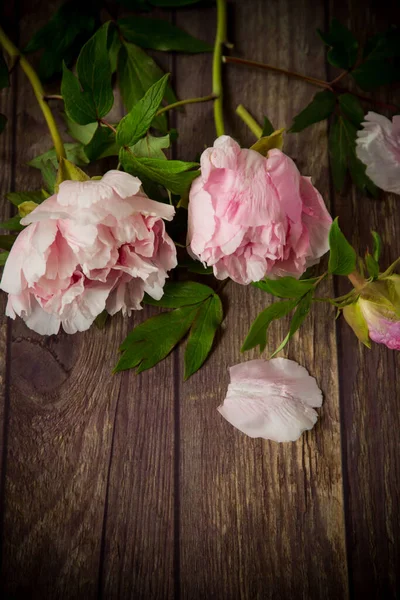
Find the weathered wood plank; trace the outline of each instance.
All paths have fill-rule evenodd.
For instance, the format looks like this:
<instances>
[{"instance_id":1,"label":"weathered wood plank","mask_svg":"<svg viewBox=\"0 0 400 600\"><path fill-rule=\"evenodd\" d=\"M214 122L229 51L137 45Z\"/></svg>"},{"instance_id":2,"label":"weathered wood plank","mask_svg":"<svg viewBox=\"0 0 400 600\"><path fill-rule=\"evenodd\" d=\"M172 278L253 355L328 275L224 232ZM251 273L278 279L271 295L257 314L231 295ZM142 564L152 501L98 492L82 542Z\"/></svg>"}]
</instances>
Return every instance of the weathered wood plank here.
<instances>
[{"instance_id":1,"label":"weathered wood plank","mask_svg":"<svg viewBox=\"0 0 400 600\"><path fill-rule=\"evenodd\" d=\"M287 355L307 367L322 388L325 398L318 426L295 444L280 445L247 438L223 421L215 409L223 399L228 382L227 366L252 358L252 354L240 355L239 348L252 320L271 301L269 297L256 290L231 284L223 292L227 314L222 338L211 359L204 368L180 388L181 458L181 528L181 592L183 598L347 598L347 582L341 472L338 377L334 320L325 306L317 307L301 333L289 345ZM324 50L312 30L324 25L325 13L323 3L254 0L246 3L231 2L232 24L228 39L235 44L235 54L325 78ZM241 101L260 121L266 113L276 127L289 126L292 117L311 99L314 90L306 84L280 76L231 67L226 69L228 94L226 105L231 115L227 120L227 130L244 144L250 144L254 139L232 113ZM325 123L306 131L299 136L288 136L286 150L297 162L302 172L311 175L329 204L329 181ZM190 160L203 145L211 145L214 135L211 105L188 107L186 116L177 115L179 157ZM207 94L210 90L211 57L177 58L179 96L183 97ZM178 17L178 23L194 33L212 40L214 12L209 10ZM286 332L282 325L275 325L270 342L270 349L280 342Z\"/></svg>"},{"instance_id":2,"label":"weathered wood plank","mask_svg":"<svg viewBox=\"0 0 400 600\"><path fill-rule=\"evenodd\" d=\"M400 426L400 384L397 376L400 365L400 354L376 344L370 351L361 345L343 320L339 320L339 362L341 377L341 402L344 448L344 463L346 486L346 513L350 585L355 598L398 598L400 586L400 552L399 548L400 530L400 445L396 434ZM384 194L376 201L348 187L343 194L336 194L334 200L335 214L339 215L344 232L362 254L371 244L370 230L376 230L382 235L384 246L382 265L388 265L400 255L400 225L399 196ZM387 3L383 6L376 2L369 3L368 10L361 10L358 1L345 0L331 3L330 17L335 16L353 30L361 43L368 37L384 30L400 20L399 6L397 2ZM399 103L399 93L383 89L372 95L384 101ZM364 109L383 112L382 108L366 103ZM351 288L344 282L340 282L339 294ZM349 83L349 78L343 81Z\"/></svg>"},{"instance_id":3,"label":"weathered wood plank","mask_svg":"<svg viewBox=\"0 0 400 600\"><path fill-rule=\"evenodd\" d=\"M19 319L13 325L11 360L11 394L9 416L8 456L5 489L3 572L5 594L36 598L92 598L97 595L99 566L107 479L116 403L121 387L121 379L110 375L120 341L127 327L118 317L106 331L93 328L89 333L72 336L61 334L56 337L43 338L29 331ZM52 146L44 121L25 76L19 72L20 85L17 101L17 146L18 168L16 174L16 186L18 190L33 189L41 184L38 172L24 165L29 159ZM47 5L38 1L21 3L20 43L24 44L34 31L49 18L55 8L55 3Z\"/></svg>"}]
</instances>

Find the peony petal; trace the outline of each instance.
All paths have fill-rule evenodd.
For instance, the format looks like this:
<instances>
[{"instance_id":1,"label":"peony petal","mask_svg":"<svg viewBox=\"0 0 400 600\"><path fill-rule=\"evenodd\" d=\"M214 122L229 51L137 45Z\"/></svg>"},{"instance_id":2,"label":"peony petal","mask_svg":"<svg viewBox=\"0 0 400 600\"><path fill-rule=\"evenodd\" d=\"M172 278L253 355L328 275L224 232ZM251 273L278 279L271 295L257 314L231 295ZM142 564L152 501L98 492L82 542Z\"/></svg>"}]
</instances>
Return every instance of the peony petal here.
<instances>
[{"instance_id":1,"label":"peony petal","mask_svg":"<svg viewBox=\"0 0 400 600\"><path fill-rule=\"evenodd\" d=\"M109 186L122 198L128 198L138 194L142 184L140 179L125 172L117 170L109 170L102 178L100 182Z\"/></svg>"},{"instance_id":2,"label":"peony petal","mask_svg":"<svg viewBox=\"0 0 400 600\"><path fill-rule=\"evenodd\" d=\"M303 431L311 429L317 420L317 412L311 407L319 407L322 403L322 394L317 385L315 379L308 374L307 370L299 365L294 361L282 358L277 358L269 361L259 360L249 361L230 368L231 380L224 402L218 409L224 418L237 428L251 437L259 437L279 442L298 440Z\"/></svg>"}]
</instances>

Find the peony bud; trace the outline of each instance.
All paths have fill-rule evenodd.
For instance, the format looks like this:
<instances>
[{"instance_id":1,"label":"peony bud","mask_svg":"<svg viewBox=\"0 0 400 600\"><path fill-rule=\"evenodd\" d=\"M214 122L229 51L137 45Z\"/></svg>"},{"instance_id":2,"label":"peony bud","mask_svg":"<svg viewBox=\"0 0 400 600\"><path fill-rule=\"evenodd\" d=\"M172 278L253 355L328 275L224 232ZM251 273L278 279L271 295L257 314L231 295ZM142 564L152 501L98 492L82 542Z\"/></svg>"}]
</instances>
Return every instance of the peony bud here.
<instances>
[{"instance_id":1,"label":"peony bud","mask_svg":"<svg viewBox=\"0 0 400 600\"><path fill-rule=\"evenodd\" d=\"M359 339L370 348L370 340L386 345L389 349L400 350L400 275L391 275L380 280L368 284L363 287L356 303L346 306L343 310L344 317Z\"/></svg>"}]
</instances>

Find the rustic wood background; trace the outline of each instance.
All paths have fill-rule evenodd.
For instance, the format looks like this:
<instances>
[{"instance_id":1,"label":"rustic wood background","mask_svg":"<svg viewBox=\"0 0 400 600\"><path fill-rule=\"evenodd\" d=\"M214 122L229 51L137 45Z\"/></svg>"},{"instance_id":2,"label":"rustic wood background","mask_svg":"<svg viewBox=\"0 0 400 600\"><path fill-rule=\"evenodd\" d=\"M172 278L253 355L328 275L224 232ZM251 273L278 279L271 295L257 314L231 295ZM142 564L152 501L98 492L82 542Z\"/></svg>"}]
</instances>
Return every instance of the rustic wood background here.
<instances>
[{"instance_id":1,"label":"rustic wood background","mask_svg":"<svg viewBox=\"0 0 400 600\"><path fill-rule=\"evenodd\" d=\"M119 344L132 325L155 310L148 308L128 321L116 316L106 330L43 338L28 330L19 319L12 323L3 317L5 298L0 297L0 310L1 530L3 598L228 599L316 599L375 598L380 600L400 597L399 523L400 425L399 382L395 379L400 355L381 346L364 349L341 318L335 323L331 309L323 304L315 309L306 329L288 344L287 355L301 362L317 379L326 397L317 426L296 443L281 445L247 438L227 424L216 411L228 385L228 366L251 357L240 355L239 348L251 322L270 299L260 291L231 284L222 292L227 314L213 357L189 382L182 383L183 352L176 352L148 373L110 376ZM336 75L325 60L325 50L315 32L336 16L353 29L361 39L399 21L398 3L350 0L233 0L229 2L229 35L236 55L270 63L328 80ZM287 152L295 158L303 174L310 174L349 237L362 252L370 242L369 229L381 231L385 244L384 261L388 264L400 254L400 198L388 195L372 201L349 186L343 194L334 194L329 173L326 123L320 123L299 134L287 136ZM8 190L34 189L40 182L39 173L25 165L28 160L51 145L39 110L24 74L15 70L11 88L0 95L0 110L11 119L0 141L1 162L0 185L2 198ZM286 126L317 90L306 83L287 77L230 65L225 68L227 130L245 145L253 138L233 112L240 101L259 119L267 113L276 127ZM174 155L189 160L215 139L211 104L193 105L171 117L180 134ZM160 59L171 72L179 98L209 94L211 90L211 55L164 57ZM47 21L59 2L38 0L5 3L7 30L21 47L38 27ZM213 42L216 10L211 7L161 13L197 36ZM273 326L272 346L281 340L285 324ZM337 294L347 290L345 282L333 290L329 283L324 291ZM7 217L11 207L1 200L0 217ZM375 94L379 99L395 99L385 91Z\"/></svg>"}]
</instances>

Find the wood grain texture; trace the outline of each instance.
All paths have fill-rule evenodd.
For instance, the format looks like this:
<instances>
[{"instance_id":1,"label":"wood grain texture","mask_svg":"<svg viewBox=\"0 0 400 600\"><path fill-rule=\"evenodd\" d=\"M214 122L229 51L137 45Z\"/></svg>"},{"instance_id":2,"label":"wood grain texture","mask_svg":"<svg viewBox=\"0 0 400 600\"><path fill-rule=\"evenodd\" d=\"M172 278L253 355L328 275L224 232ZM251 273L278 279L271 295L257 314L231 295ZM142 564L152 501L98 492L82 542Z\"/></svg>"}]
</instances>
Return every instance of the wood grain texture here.
<instances>
[{"instance_id":1,"label":"wood grain texture","mask_svg":"<svg viewBox=\"0 0 400 600\"><path fill-rule=\"evenodd\" d=\"M398 352L394 352L381 345L374 345L370 351L361 345L343 320L338 320L339 346L339 362L341 377L341 401L344 447L344 473L346 492L346 511L350 584L354 598L398 599L400 592L400 443L396 433L400 426L400 383L398 377L400 357ZM376 200L365 196L348 186L342 194L335 194L334 209L345 233L362 255L371 244L370 230L376 230L381 234L384 244L382 263L384 269L400 255L400 214L399 197L384 193ZM336 16L356 33L360 42L400 21L400 8L397 2L382 4L375 1L369 3L365 10L360 10L360 4L353 0L342 0L331 4L329 17ZM373 97L399 104L400 90L382 90L375 91ZM339 294L351 288L340 281ZM384 111L366 103L365 110Z\"/></svg>"},{"instance_id":2,"label":"wood grain texture","mask_svg":"<svg viewBox=\"0 0 400 600\"><path fill-rule=\"evenodd\" d=\"M126 331L127 324L117 317L105 332L94 328L88 333L71 336L61 333L56 337L43 338L28 330L19 319L13 323L12 336L7 461L5 492L3 563L4 594L11 597L52 598L91 598L97 595L99 565L108 470L116 405L122 379L110 376L119 344ZM16 175L16 190L35 189L41 185L39 173L25 165L28 160L52 146L29 84L23 74L19 73L16 123L18 168ZM20 43L24 44L35 29L44 23L55 9L55 3L25 2L21 4Z\"/></svg>"},{"instance_id":3,"label":"wood grain texture","mask_svg":"<svg viewBox=\"0 0 400 600\"><path fill-rule=\"evenodd\" d=\"M299 336L289 343L287 355L307 367L316 378L324 393L325 400L317 427L295 444L280 445L247 438L224 421L215 410L227 391L229 366L256 356L250 353L241 356L239 349L252 320L272 299L259 291L230 283L223 293L227 314L219 345L205 367L180 388L181 506L180 534L181 540L181 598L308 598L347 598L347 580L340 442L338 379L334 322L326 307L318 307ZM324 25L325 13L323 3L270 1L255 1L231 3L229 40L235 44L235 55L272 63L323 78L325 74L324 50L311 32ZM232 67L225 69L228 92L225 103L230 115L241 101L259 121L266 113L276 128L289 125L293 116L311 99L314 90L306 84L271 74ZM310 174L326 199L330 197L325 123L309 129L300 136L288 136L286 150L296 161L304 174ZM179 155L188 161L202 145L211 145L215 137L211 106L188 107L186 116L178 115ZM177 58L178 90L180 96L208 94L210 90L210 57ZM214 32L203 24L214 22L213 11L209 10L178 17L178 24L211 41ZM246 146L254 140L236 116L227 119L227 130ZM269 349L276 347L286 333L287 323L273 326Z\"/></svg>"}]
</instances>

